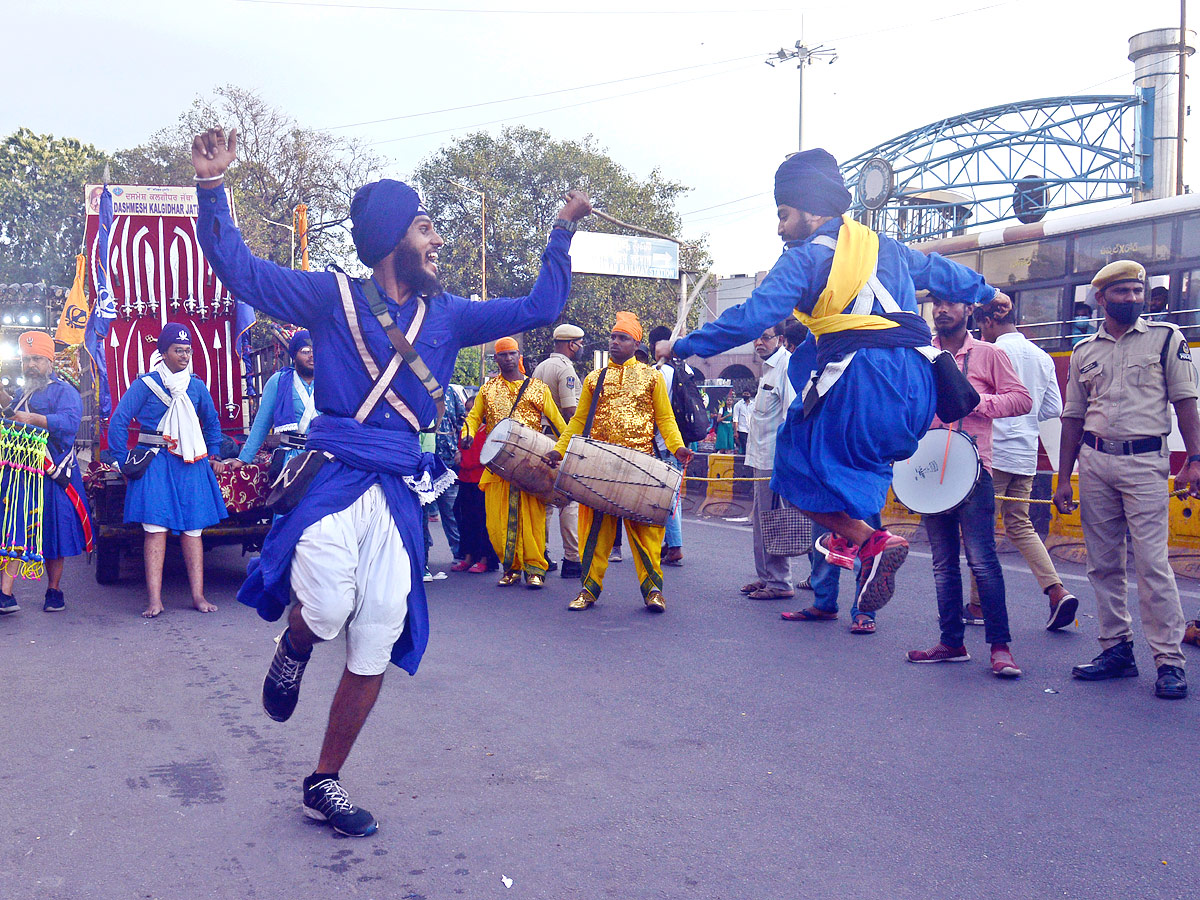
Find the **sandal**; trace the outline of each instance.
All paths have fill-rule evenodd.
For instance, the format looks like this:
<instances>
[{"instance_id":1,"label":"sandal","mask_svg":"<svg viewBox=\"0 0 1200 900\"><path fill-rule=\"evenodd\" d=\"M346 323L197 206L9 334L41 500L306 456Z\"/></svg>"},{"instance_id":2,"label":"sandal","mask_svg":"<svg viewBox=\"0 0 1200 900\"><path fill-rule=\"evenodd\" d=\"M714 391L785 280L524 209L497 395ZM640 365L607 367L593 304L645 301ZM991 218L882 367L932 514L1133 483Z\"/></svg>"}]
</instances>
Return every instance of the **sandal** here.
<instances>
[{"instance_id":1,"label":"sandal","mask_svg":"<svg viewBox=\"0 0 1200 900\"><path fill-rule=\"evenodd\" d=\"M876 631L876 625L873 619L866 615L861 613L855 616L854 620L849 629L851 634L874 634Z\"/></svg>"},{"instance_id":2,"label":"sandal","mask_svg":"<svg viewBox=\"0 0 1200 900\"><path fill-rule=\"evenodd\" d=\"M748 595L749 599L762 600L785 599L794 597L794 592L786 589L764 587L753 592Z\"/></svg>"},{"instance_id":3,"label":"sandal","mask_svg":"<svg viewBox=\"0 0 1200 900\"><path fill-rule=\"evenodd\" d=\"M740 590L742 594L750 594L756 591L761 590L767 587L766 583L762 581L754 581L743 586Z\"/></svg>"},{"instance_id":4,"label":"sandal","mask_svg":"<svg viewBox=\"0 0 1200 900\"><path fill-rule=\"evenodd\" d=\"M781 613L781 618L788 621L829 621L836 620L839 615L835 612L829 612L811 607L797 611Z\"/></svg>"},{"instance_id":5,"label":"sandal","mask_svg":"<svg viewBox=\"0 0 1200 900\"><path fill-rule=\"evenodd\" d=\"M1186 623L1185 635L1183 639L1184 643L1191 643L1200 646L1200 620L1193 620Z\"/></svg>"}]
</instances>

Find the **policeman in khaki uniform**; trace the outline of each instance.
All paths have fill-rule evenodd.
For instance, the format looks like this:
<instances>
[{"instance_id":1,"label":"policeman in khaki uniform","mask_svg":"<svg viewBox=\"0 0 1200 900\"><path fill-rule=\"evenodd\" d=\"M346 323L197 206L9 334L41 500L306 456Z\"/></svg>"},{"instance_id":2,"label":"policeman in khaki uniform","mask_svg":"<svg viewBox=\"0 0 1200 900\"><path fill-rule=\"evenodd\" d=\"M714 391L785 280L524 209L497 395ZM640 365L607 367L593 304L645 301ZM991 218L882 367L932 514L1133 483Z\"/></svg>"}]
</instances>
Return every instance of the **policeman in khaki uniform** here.
<instances>
[{"instance_id":1,"label":"policeman in khaki uniform","mask_svg":"<svg viewBox=\"0 0 1200 900\"><path fill-rule=\"evenodd\" d=\"M1196 376L1187 342L1174 324L1144 321L1145 269L1137 262L1121 260L1103 267L1091 281L1106 318L1098 332L1077 343L1072 353L1062 419L1059 479L1053 502L1063 514L1075 509L1070 479L1078 456L1081 519L1088 560L1088 575L1096 595L1102 651L1090 664L1073 667L1073 676L1085 680L1136 677L1126 579L1126 530L1132 535L1143 629L1157 665L1156 696L1167 699L1186 698L1187 690L1181 646L1185 622L1175 578L1168 561L1169 403L1174 405L1189 459L1175 481L1193 497L1200 496L1200 420L1198 416Z\"/></svg>"},{"instance_id":2,"label":"policeman in khaki uniform","mask_svg":"<svg viewBox=\"0 0 1200 900\"><path fill-rule=\"evenodd\" d=\"M533 376L548 386L554 401L565 420L570 421L578 405L582 384L572 362L582 350L585 333L579 326L563 323L553 331L554 351L534 369ZM580 578L582 573L578 545L578 522L579 506L577 502L572 502L558 510L563 553L561 577L565 579Z\"/></svg>"}]
</instances>

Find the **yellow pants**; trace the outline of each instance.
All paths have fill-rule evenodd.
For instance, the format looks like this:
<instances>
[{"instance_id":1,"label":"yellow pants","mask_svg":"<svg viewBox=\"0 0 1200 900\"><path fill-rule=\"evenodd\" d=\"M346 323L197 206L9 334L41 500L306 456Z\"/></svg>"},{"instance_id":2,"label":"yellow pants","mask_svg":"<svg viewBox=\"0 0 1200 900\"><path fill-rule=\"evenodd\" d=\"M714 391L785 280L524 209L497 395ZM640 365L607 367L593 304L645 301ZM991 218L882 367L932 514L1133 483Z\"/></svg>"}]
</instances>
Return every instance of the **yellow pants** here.
<instances>
[{"instance_id":1,"label":"yellow pants","mask_svg":"<svg viewBox=\"0 0 1200 900\"><path fill-rule=\"evenodd\" d=\"M600 596L609 558L621 520L614 516L599 513L581 503L579 509L579 533L582 540L581 557L583 568L582 584L596 599ZM663 582L661 563L661 549L665 527L625 520L626 533L643 597L655 590L661 591Z\"/></svg>"},{"instance_id":2,"label":"yellow pants","mask_svg":"<svg viewBox=\"0 0 1200 900\"><path fill-rule=\"evenodd\" d=\"M546 576L547 562L545 557L546 519L545 504L538 498L510 487L508 482L499 479L486 483L480 482L484 492L487 529L492 544L505 572L516 571Z\"/></svg>"}]
</instances>

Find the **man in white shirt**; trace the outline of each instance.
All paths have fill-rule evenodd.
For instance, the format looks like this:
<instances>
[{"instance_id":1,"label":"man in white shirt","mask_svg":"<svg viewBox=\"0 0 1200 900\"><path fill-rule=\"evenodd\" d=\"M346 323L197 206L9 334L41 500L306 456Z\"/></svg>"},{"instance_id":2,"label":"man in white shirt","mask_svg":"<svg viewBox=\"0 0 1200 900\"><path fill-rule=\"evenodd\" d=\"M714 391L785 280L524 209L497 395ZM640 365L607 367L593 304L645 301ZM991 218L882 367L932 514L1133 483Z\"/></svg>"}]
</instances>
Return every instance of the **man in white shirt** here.
<instances>
[{"instance_id":1,"label":"man in white shirt","mask_svg":"<svg viewBox=\"0 0 1200 900\"><path fill-rule=\"evenodd\" d=\"M783 345L782 325L766 330L754 343L755 352L762 362L762 374L757 395L751 404L745 452L746 465L751 468L756 479L754 483L752 518L756 579L741 590L753 599L770 599L793 597L789 557L768 555L764 550L761 523L761 513L770 509L776 495L771 490L769 480L773 470L777 433L796 394L787 375L791 354Z\"/></svg>"},{"instance_id":2,"label":"man in white shirt","mask_svg":"<svg viewBox=\"0 0 1200 900\"><path fill-rule=\"evenodd\" d=\"M1012 303L1007 297L998 296L977 311L976 316L984 342L993 343L1009 357L1020 379L1031 395L1033 404L1029 414L993 421L993 459L992 470L995 494L1019 499L998 501L1006 535L1021 553L1049 601L1049 615L1045 629L1053 631L1063 628L1075 621L1078 601L1063 585L1046 549L1030 520L1028 501L1037 467L1039 422L1058 417L1063 409L1052 358L1017 331ZM982 624L982 612L972 583L972 597L964 618L971 624Z\"/></svg>"},{"instance_id":3,"label":"man in white shirt","mask_svg":"<svg viewBox=\"0 0 1200 900\"><path fill-rule=\"evenodd\" d=\"M747 453L748 436L751 426L754 403L751 399L752 393L748 390L744 390L739 401L734 404L733 411L733 422L735 431L737 451L743 454Z\"/></svg>"}]
</instances>

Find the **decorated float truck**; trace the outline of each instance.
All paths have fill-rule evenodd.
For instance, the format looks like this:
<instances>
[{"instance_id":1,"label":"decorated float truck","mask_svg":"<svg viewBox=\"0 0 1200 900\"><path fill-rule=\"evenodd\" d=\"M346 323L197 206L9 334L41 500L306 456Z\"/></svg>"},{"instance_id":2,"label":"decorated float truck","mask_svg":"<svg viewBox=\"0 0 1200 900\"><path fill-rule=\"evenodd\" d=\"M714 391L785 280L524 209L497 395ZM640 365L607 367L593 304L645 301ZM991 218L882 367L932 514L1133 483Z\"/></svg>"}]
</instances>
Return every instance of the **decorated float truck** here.
<instances>
[{"instance_id":1,"label":"decorated float truck","mask_svg":"<svg viewBox=\"0 0 1200 900\"><path fill-rule=\"evenodd\" d=\"M157 337L166 321L184 322L193 333L193 371L209 387L225 436L240 441L253 417L253 399L278 359L274 346L248 353L244 362L237 350L236 301L210 268L195 236L197 204L194 188L109 185L114 207L108 247L109 288L117 310L102 344L108 379L108 394L113 409L134 380L154 367ZM79 438L89 462L85 475L96 534L96 579L103 585L120 579L122 557L130 551L140 554L144 535L139 525L124 523L125 478L111 463L129 448L107 447L108 419L101 414L96 378L89 369L87 352L80 350L85 417ZM265 506L268 462L265 456L237 470L228 467L218 478L230 517L203 532L204 548L239 543L245 552L258 550L270 524L270 512ZM87 187L85 249L88 270L89 304L94 309L96 299L101 186ZM234 445L227 440L228 453L237 454ZM136 440L136 422L130 440Z\"/></svg>"}]
</instances>

